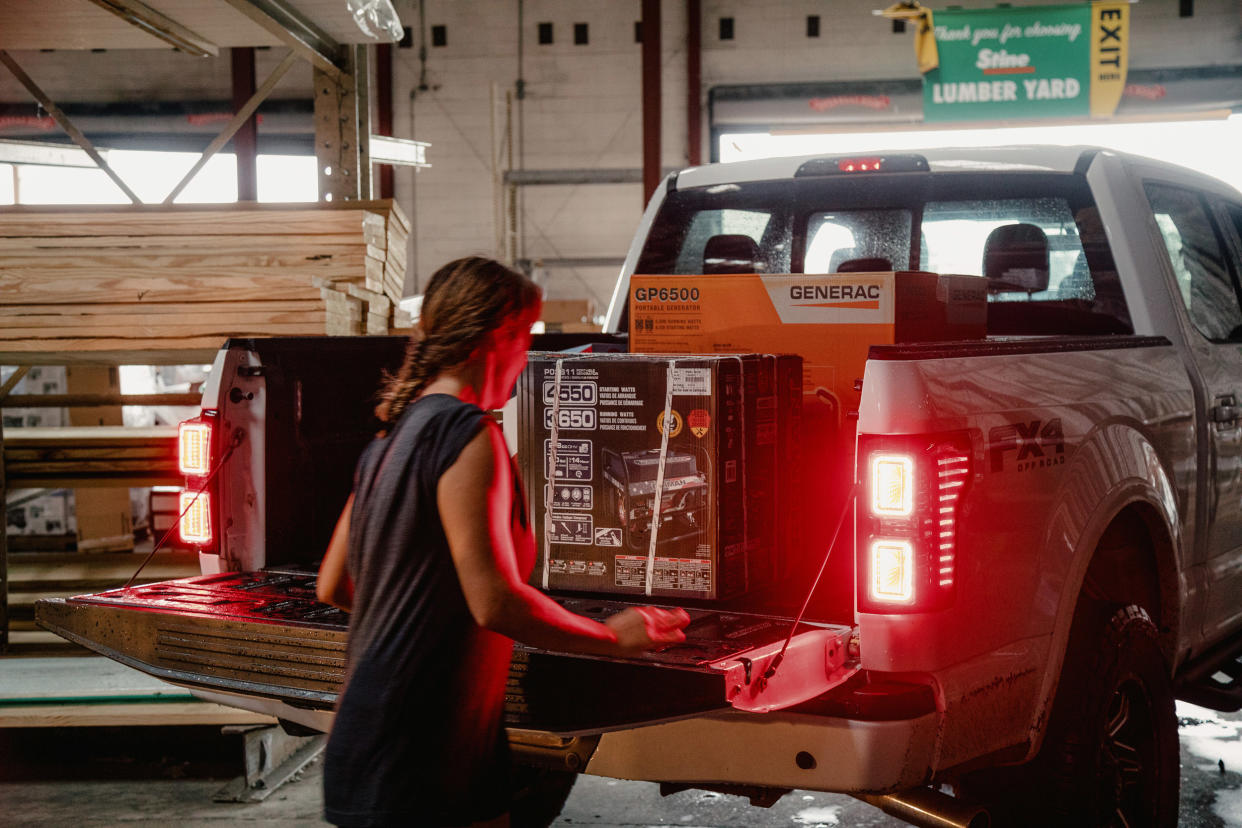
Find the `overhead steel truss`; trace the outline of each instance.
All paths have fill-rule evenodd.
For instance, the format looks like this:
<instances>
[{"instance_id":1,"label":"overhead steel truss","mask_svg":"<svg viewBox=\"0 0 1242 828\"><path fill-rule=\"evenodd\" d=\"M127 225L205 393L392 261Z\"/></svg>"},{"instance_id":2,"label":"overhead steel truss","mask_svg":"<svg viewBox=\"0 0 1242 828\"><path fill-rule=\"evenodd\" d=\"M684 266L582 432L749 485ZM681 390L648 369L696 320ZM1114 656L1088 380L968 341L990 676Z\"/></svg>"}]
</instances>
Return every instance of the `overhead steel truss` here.
<instances>
[{"instance_id":1,"label":"overhead steel truss","mask_svg":"<svg viewBox=\"0 0 1242 828\"><path fill-rule=\"evenodd\" d=\"M184 178L167 195L163 203L171 204L207 163L244 126L290 68L300 59L309 62L313 68L315 143L320 199L332 201L372 198L371 162L420 167L426 165L426 143L371 135L370 119L368 49L362 45L341 45L285 0L223 0L281 40L291 50L208 146ZM92 0L139 28L157 36L191 55L217 55L216 45L136 0ZM142 203L89 140L8 53L0 49L0 60L66 133L133 203ZM58 145L46 145L49 158L61 158L65 149ZM23 155L35 164L37 156L27 145ZM372 155L373 140L381 151Z\"/></svg>"}]
</instances>

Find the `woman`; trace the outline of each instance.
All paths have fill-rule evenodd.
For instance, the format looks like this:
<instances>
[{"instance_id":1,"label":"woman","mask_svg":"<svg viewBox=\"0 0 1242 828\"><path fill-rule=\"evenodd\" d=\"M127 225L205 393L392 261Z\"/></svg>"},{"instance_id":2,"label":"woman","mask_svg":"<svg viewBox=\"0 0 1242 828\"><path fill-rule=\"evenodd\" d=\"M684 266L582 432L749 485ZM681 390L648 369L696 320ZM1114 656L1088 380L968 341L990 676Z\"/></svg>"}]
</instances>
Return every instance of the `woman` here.
<instances>
[{"instance_id":1,"label":"woman","mask_svg":"<svg viewBox=\"0 0 1242 828\"><path fill-rule=\"evenodd\" d=\"M379 411L392 430L366 448L357 466L353 492L337 524L319 573L319 599L351 611L346 679L325 756L325 817L341 826L507 824L508 752L501 716L513 638L541 648L607 655L628 655L682 640L688 617L682 610L628 609L601 624L568 611L526 583L534 561L534 547L520 482L499 428L486 411L501 408L526 362L531 326L540 311L539 289L526 277L490 260L474 257L451 262L435 273L426 289L420 323L422 337L411 342L400 372L388 385Z\"/></svg>"}]
</instances>

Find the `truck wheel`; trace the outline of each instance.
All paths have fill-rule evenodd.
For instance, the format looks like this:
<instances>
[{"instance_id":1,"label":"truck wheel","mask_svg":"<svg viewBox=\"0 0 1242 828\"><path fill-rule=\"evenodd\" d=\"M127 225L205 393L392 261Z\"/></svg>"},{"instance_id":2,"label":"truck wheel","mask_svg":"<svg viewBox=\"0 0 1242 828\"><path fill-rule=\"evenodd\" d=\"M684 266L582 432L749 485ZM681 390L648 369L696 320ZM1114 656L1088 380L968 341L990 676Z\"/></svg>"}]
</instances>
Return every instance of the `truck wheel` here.
<instances>
[{"instance_id":1,"label":"truck wheel","mask_svg":"<svg viewBox=\"0 0 1242 828\"><path fill-rule=\"evenodd\" d=\"M1021 824L1090 827L1171 828L1177 824L1180 773L1177 725L1170 675L1158 646L1157 629L1144 609L1134 605L1120 607L1088 601L1078 608L1071 634L1071 641L1044 742L1037 759L1019 771L1018 795L1006 803Z\"/></svg>"},{"instance_id":2,"label":"truck wheel","mask_svg":"<svg viewBox=\"0 0 1242 828\"><path fill-rule=\"evenodd\" d=\"M513 768L513 794L510 818L512 828L547 828L559 815L578 776L576 772L515 764Z\"/></svg>"}]
</instances>

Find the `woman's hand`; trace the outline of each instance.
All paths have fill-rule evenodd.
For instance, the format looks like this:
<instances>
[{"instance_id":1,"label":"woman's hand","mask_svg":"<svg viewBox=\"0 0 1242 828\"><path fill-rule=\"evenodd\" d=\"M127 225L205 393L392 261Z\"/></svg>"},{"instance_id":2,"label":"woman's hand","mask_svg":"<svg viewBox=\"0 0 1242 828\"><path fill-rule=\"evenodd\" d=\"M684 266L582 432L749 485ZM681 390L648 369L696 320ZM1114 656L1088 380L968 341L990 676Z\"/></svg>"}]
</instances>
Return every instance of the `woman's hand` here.
<instances>
[{"instance_id":1,"label":"woman's hand","mask_svg":"<svg viewBox=\"0 0 1242 828\"><path fill-rule=\"evenodd\" d=\"M685 637L683 630L690 621L689 615L682 609L666 610L648 606L628 608L606 619L603 623L610 628L616 636L616 643L623 656L638 655L645 651L684 641Z\"/></svg>"}]
</instances>

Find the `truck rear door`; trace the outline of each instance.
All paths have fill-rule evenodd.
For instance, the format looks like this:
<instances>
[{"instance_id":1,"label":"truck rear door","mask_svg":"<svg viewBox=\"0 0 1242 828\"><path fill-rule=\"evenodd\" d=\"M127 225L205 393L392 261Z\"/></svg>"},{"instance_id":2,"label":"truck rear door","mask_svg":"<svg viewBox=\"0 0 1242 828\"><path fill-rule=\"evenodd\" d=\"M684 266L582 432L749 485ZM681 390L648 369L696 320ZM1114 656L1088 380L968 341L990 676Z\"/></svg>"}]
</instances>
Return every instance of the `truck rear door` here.
<instances>
[{"instance_id":1,"label":"truck rear door","mask_svg":"<svg viewBox=\"0 0 1242 828\"><path fill-rule=\"evenodd\" d=\"M1202 531L1206 533L1206 600L1202 632L1208 644L1237 627L1242 611L1236 597L1242 593L1242 349L1242 304L1239 299L1240 265L1232 240L1234 232L1227 204L1219 196L1173 181L1148 178L1142 183L1167 251L1187 322L1186 338L1204 387L1207 443L1200 445L1200 488L1207 501Z\"/></svg>"}]
</instances>

